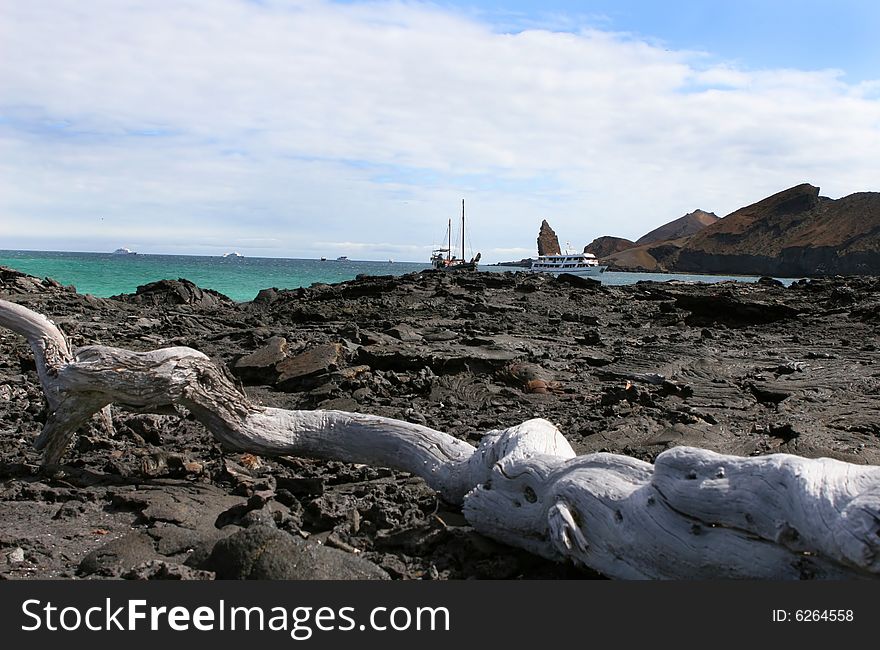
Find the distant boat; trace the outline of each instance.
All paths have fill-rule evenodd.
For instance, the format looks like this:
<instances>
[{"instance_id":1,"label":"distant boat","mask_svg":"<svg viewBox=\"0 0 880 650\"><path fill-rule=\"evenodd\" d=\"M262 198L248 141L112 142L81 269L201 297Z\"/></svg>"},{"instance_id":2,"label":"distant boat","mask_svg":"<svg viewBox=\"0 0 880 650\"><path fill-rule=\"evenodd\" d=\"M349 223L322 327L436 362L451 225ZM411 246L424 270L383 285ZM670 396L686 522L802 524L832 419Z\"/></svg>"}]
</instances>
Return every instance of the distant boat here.
<instances>
[{"instance_id":1,"label":"distant boat","mask_svg":"<svg viewBox=\"0 0 880 650\"><path fill-rule=\"evenodd\" d=\"M338 258L337 256L337 261L348 261L348 257L346 256L339 256Z\"/></svg>"},{"instance_id":2,"label":"distant boat","mask_svg":"<svg viewBox=\"0 0 880 650\"><path fill-rule=\"evenodd\" d=\"M562 274L568 274L582 276L596 276L606 271L607 266L601 264L594 254L585 252L573 254L569 252L567 244L565 253L550 255L539 255L537 259L532 261L530 271L557 275Z\"/></svg>"},{"instance_id":3,"label":"distant boat","mask_svg":"<svg viewBox=\"0 0 880 650\"><path fill-rule=\"evenodd\" d=\"M322 261L327 261L327 258L326 257L322 257L321 256L320 261L324 262Z\"/></svg>"},{"instance_id":4,"label":"distant boat","mask_svg":"<svg viewBox=\"0 0 880 650\"><path fill-rule=\"evenodd\" d=\"M114 251L113 254L116 255L137 255L137 253L130 250L130 249L123 247L124 248L119 248Z\"/></svg>"},{"instance_id":5,"label":"distant boat","mask_svg":"<svg viewBox=\"0 0 880 650\"><path fill-rule=\"evenodd\" d=\"M389 259L388 262L389 263L394 263L394 260L393 259Z\"/></svg>"},{"instance_id":6,"label":"distant boat","mask_svg":"<svg viewBox=\"0 0 880 650\"><path fill-rule=\"evenodd\" d=\"M239 253L236 251L232 251L234 252L229 252L226 253L221 257L226 258L241 258L244 256Z\"/></svg>"},{"instance_id":7,"label":"distant boat","mask_svg":"<svg viewBox=\"0 0 880 650\"><path fill-rule=\"evenodd\" d=\"M470 261L465 261L465 202L462 198L461 232L461 257L457 258L452 255L452 234L451 219L449 220L447 232L448 244L446 248L439 248L433 251L430 261L434 269L451 271L468 270L476 270L481 254L477 253Z\"/></svg>"}]
</instances>

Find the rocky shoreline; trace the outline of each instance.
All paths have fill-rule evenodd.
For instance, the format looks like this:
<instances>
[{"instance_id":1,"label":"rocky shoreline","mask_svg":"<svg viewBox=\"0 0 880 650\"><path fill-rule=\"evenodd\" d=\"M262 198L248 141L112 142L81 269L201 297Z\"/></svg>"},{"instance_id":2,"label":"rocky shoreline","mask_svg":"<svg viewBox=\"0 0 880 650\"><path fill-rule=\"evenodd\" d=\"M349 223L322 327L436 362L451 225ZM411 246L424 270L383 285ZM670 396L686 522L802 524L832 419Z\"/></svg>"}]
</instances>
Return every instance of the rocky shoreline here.
<instances>
[{"instance_id":1,"label":"rocky shoreline","mask_svg":"<svg viewBox=\"0 0 880 650\"><path fill-rule=\"evenodd\" d=\"M376 414L428 425L474 443L487 431L540 416L557 424L578 453L608 451L650 460L670 446L689 445L744 456L781 452L880 465L880 279L874 277L813 279L783 287L779 282L699 284L645 282L613 288L588 279L513 273L449 273L430 271L398 277L362 277L349 282L292 290L264 289L253 302L240 304L183 280L152 283L134 294L101 299L7 269L0 269L0 296L52 317L76 346L97 343L140 350L183 344L204 352L242 383L253 401L290 409L336 409ZM295 458L264 458L222 450L197 422L175 415L140 415L113 408L114 436L93 425L79 436L59 471L42 471L32 442L46 414L29 347L16 333L0 332L0 578L386 578L401 579L532 578L596 578L595 573L546 561L475 534L457 510L443 503L417 478L387 469Z\"/></svg>"}]
</instances>

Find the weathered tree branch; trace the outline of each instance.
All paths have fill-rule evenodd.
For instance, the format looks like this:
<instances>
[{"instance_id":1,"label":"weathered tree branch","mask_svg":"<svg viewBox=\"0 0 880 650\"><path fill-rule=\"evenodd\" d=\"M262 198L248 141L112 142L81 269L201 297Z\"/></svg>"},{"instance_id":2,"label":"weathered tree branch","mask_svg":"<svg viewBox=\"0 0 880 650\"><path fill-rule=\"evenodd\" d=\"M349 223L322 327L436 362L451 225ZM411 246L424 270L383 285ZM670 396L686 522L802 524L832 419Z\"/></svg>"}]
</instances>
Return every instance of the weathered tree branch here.
<instances>
[{"instance_id":1,"label":"weathered tree branch","mask_svg":"<svg viewBox=\"0 0 880 650\"><path fill-rule=\"evenodd\" d=\"M46 424L35 442L48 465L57 463L80 425L111 403L142 412L168 413L170 409L186 409L221 442L230 447L266 455L296 455L386 466L417 474L449 501L462 504L466 519L483 534L549 558L574 561L616 578L847 578L880 576L880 467L859 466L828 459L811 460L789 455L740 458L682 446L662 453L654 465L628 457L602 453L577 457L561 433L547 420L535 419L511 428L488 432L477 448L444 433L423 426L382 417L338 411L293 411L257 406L207 356L191 348L177 347L142 353L102 346L90 346L71 351L62 333L49 320L19 305L0 300L0 324L25 336L35 354L39 376L50 409Z\"/></svg>"}]
</instances>

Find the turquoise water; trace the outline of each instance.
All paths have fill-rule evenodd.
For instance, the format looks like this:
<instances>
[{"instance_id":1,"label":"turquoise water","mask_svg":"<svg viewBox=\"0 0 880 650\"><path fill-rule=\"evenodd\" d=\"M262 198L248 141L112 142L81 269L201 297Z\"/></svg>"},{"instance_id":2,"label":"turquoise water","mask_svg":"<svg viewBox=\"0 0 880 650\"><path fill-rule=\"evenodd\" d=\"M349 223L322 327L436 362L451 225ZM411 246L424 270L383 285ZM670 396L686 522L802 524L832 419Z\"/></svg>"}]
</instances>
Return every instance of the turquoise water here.
<instances>
[{"instance_id":1,"label":"turquoise water","mask_svg":"<svg viewBox=\"0 0 880 650\"><path fill-rule=\"evenodd\" d=\"M263 288L297 288L319 282L334 283L352 279L358 274L381 275L393 274L398 275L430 268L429 264L387 262L260 258L252 257L230 258L201 256L157 255L118 255L103 253L0 251L0 264L39 277L50 277L65 285L74 285L79 292L102 297L135 292L138 286L159 280L184 278L203 288L214 289L238 301L252 300Z\"/></svg>"},{"instance_id":2,"label":"turquoise water","mask_svg":"<svg viewBox=\"0 0 880 650\"><path fill-rule=\"evenodd\" d=\"M0 250L0 264L39 277L51 277L65 285L74 285L79 292L102 297L135 292L138 286L161 279L185 278L204 288L214 289L237 301L251 300L264 288L298 288L318 282L333 283L353 279L357 274L378 275L400 275L429 268L429 263L319 260L244 257L237 258L167 255L117 255L106 253L7 251ZM613 285L631 284L641 280L715 282L730 280L755 281L757 277L607 272L598 277L603 283ZM522 271L521 267L484 267L480 270L491 272Z\"/></svg>"}]
</instances>

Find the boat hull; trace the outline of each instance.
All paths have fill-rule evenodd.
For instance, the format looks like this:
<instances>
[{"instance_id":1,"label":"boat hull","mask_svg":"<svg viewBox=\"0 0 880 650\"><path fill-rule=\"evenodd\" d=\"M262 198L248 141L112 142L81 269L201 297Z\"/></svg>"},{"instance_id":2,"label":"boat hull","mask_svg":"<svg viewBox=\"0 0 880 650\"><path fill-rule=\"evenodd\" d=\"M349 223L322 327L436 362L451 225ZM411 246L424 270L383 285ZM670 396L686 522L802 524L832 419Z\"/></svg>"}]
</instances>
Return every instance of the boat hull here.
<instances>
[{"instance_id":1,"label":"boat hull","mask_svg":"<svg viewBox=\"0 0 880 650\"><path fill-rule=\"evenodd\" d=\"M579 276L591 277L600 275L606 271L607 267L608 266L600 265L586 268L574 269L565 269L561 268L557 269L547 268L530 268L528 272L539 273L545 273L555 275L565 274Z\"/></svg>"},{"instance_id":2,"label":"boat hull","mask_svg":"<svg viewBox=\"0 0 880 650\"><path fill-rule=\"evenodd\" d=\"M462 262L464 263L446 265L442 264L434 264L433 268L437 270L449 272L466 271L473 271L477 270L477 263L473 262Z\"/></svg>"}]
</instances>

